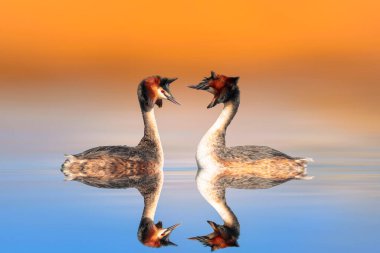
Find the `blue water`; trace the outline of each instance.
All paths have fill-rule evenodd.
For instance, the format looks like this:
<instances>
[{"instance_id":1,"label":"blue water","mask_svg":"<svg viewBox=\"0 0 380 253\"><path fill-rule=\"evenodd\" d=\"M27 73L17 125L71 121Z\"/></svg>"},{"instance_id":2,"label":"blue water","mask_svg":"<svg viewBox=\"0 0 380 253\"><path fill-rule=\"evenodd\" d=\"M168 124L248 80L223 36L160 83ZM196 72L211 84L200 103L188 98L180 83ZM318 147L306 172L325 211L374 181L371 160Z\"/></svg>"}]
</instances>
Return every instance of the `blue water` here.
<instances>
[{"instance_id":1,"label":"blue water","mask_svg":"<svg viewBox=\"0 0 380 253\"><path fill-rule=\"evenodd\" d=\"M166 168L165 183L156 215L156 220L162 220L165 226L181 223L171 236L171 240L180 246L155 249L144 247L137 239L136 234L143 206L142 198L135 189L118 190L93 188L76 182L65 182L59 168L63 159L40 160L31 158L25 159L15 159L1 161L0 176L0 232L1 252L113 252L209 252L210 248L205 248L199 243L185 238L212 232L205 220L221 221L217 214L198 193L194 180L195 168ZM378 239L380 235L380 171L378 151L358 153L354 156L342 153L318 157L317 162L310 166L309 173L316 177L310 181L292 181L268 190L229 190L227 196L228 202L240 220L241 228L240 247L223 249L218 252L379 252Z\"/></svg>"}]
</instances>

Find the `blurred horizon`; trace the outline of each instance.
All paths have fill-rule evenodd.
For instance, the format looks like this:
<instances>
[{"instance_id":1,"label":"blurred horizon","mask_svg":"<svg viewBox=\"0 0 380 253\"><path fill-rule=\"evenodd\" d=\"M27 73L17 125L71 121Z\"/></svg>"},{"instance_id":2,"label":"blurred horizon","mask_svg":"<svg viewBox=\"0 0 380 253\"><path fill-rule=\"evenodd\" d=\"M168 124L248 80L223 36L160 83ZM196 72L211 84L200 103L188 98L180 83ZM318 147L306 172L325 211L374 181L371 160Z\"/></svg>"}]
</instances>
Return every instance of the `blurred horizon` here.
<instances>
[{"instance_id":1,"label":"blurred horizon","mask_svg":"<svg viewBox=\"0 0 380 253\"><path fill-rule=\"evenodd\" d=\"M232 3L193 1L128 2L122 1L93 2L81 0L63 2L18 0L3 2L0 12L0 81L1 142L5 144L0 149L2 156L11 157L22 154L31 156L39 152L59 154L76 153L95 146L106 145L135 145L141 137L143 127L136 96L136 87L144 77L157 74L179 78L172 86L172 92L183 105L178 107L166 101L163 108L155 111L166 156L167 166L195 166L194 155L197 143L216 118L222 107L206 110L211 94L187 89L187 85L197 83L212 70L222 74L241 77L239 83L242 96L240 109L227 134L228 145L267 145L292 154L311 156L319 150L326 153L332 146L351 149L377 148L380 137L380 84L380 18L378 14L380 3L369 1L329 1L307 2L295 0L285 2L249 1L236 1Z\"/></svg>"}]
</instances>

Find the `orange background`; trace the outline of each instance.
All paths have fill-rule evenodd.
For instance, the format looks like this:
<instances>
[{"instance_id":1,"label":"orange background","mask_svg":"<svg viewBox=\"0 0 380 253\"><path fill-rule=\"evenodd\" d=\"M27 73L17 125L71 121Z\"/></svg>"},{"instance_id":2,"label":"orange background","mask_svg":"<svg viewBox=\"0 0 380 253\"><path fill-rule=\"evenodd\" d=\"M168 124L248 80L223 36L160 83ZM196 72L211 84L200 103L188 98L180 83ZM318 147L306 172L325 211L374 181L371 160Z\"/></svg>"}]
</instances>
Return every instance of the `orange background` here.
<instances>
[{"instance_id":1,"label":"orange background","mask_svg":"<svg viewBox=\"0 0 380 253\"><path fill-rule=\"evenodd\" d=\"M379 53L380 35L378 11L380 7L379 1L234 1L228 4L217 1L42 1L15 0L2 2L0 13L0 40L2 75L13 71L34 70L44 74L57 68L88 68L95 67L107 69L117 67L122 69L128 75L135 73L137 66L139 74L158 70L195 73L199 69L218 67L252 70L252 64L286 59L308 55L314 57L319 55L337 57L342 55L367 57Z\"/></svg>"},{"instance_id":2,"label":"orange background","mask_svg":"<svg viewBox=\"0 0 380 253\"><path fill-rule=\"evenodd\" d=\"M116 144L135 144L143 131L136 98L136 86L143 77L154 74L180 78L173 85L172 91L183 105L179 107L166 103L157 115L163 143L172 154L183 152L184 159L193 159L186 154L195 149L196 143L218 114L219 109L205 110L211 95L187 89L186 85L196 83L211 70L228 75L241 76L242 106L229 132L230 144L265 144L280 148L309 146L320 147L327 143L346 145L375 145L379 142L380 72L379 64L380 54L380 3L376 1L227 1L84 1L3 1L0 5L0 66L1 104L3 141L9 144L9 152L16 150L15 137L20 137L20 142L30 140L31 146L38 142L37 135L58 138L56 144L48 147L67 146L68 150L82 149L97 145Z\"/></svg>"}]
</instances>

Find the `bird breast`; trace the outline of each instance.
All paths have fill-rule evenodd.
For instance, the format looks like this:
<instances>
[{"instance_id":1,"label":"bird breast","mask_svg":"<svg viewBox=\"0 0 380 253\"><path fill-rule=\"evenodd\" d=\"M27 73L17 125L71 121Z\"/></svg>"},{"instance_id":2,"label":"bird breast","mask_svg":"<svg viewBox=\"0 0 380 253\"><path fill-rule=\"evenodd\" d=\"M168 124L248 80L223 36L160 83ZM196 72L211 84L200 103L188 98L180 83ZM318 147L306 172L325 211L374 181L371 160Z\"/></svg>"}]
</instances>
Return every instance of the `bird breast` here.
<instances>
[{"instance_id":1,"label":"bird breast","mask_svg":"<svg viewBox=\"0 0 380 253\"><path fill-rule=\"evenodd\" d=\"M209 136L204 136L198 146L196 157L198 167L197 180L200 179L204 180L209 181L213 180L218 174L220 171L220 167L218 162L216 158L216 152L215 147L217 146L214 140L213 139L208 137Z\"/></svg>"}]
</instances>

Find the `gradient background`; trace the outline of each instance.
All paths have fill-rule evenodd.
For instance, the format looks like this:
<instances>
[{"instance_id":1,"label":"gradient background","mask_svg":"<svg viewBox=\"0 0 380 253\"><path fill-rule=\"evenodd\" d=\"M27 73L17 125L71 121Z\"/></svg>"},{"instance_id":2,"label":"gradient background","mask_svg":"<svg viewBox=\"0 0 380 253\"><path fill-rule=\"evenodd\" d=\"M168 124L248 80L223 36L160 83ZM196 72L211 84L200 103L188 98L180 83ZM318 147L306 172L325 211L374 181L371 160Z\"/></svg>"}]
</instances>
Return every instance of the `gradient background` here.
<instances>
[{"instance_id":1,"label":"gradient background","mask_svg":"<svg viewBox=\"0 0 380 253\"><path fill-rule=\"evenodd\" d=\"M230 3L195 1L109 1L103 2L83 1L2 1L0 11L0 96L1 126L2 154L7 156L22 152L27 155L35 151L71 153L96 145L127 144L132 145L138 141L142 133L142 124L135 89L141 78L155 74L180 78L173 86L172 91L183 105L179 107L166 103L157 115L161 135L167 155L167 165L188 164L194 165L192 153L203 132L209 127L219 110L205 110L211 95L187 89L186 85L196 83L211 70L228 75L239 75L242 94L242 107L228 134L229 144L268 144L279 148L297 145L322 146L328 143L349 146L375 145L379 143L380 119L379 115L380 99L380 28L379 3L375 1L236 1Z\"/></svg>"},{"instance_id":2,"label":"gradient background","mask_svg":"<svg viewBox=\"0 0 380 253\"><path fill-rule=\"evenodd\" d=\"M361 183L366 186L379 179L380 105L380 3L376 1L239 1L228 2L214 1L49 1L8 0L0 2L0 164L4 190L0 203L14 205L4 216L12 217L12 210L25 210L25 196L21 193L29 189L33 197L48 191L62 178L58 171L65 153L77 153L92 147L103 145L136 145L144 132L136 95L136 87L144 77L155 74L179 78L172 86L172 91L182 106L176 106L167 101L156 114L166 156L165 169L195 171L196 167L194 156L197 143L220 112L221 107L206 110L212 95L187 89L187 85L197 83L212 70L222 74L241 77L239 83L242 95L240 109L227 134L228 145L267 145L293 155L313 157L317 162L311 174L328 177L324 172L339 171L334 177L339 183L346 178L339 173L348 174L352 180L365 169L369 173ZM379 210L380 204L372 205L373 197L379 195L379 188L371 188L371 192L361 192L368 200L368 211ZM41 175L48 181L47 185L32 194ZM16 182L24 182L29 188L20 188ZM10 222L2 227L15 228ZM354 189L350 183L345 189ZM81 188L83 192L95 190ZM326 184L316 181L317 186ZM46 197L37 201L46 202Z\"/></svg>"}]
</instances>

